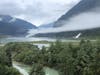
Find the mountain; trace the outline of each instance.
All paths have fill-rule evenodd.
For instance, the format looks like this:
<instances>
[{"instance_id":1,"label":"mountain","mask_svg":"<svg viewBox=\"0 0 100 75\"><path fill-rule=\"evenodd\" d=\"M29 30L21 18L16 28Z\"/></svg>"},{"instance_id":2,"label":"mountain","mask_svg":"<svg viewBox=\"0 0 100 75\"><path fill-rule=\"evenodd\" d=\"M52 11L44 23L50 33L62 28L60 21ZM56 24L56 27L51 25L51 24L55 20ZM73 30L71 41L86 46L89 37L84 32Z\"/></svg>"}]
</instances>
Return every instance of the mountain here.
<instances>
[{"instance_id":1,"label":"mountain","mask_svg":"<svg viewBox=\"0 0 100 75\"><path fill-rule=\"evenodd\" d=\"M55 22L54 27L59 27L63 25L68 22L72 17L73 19L73 17L85 12L90 12L95 11L96 8L99 8L100 10L100 0L81 0L78 4L71 9L63 15ZM100 11L99 10L99 12L100 12Z\"/></svg>"},{"instance_id":2,"label":"mountain","mask_svg":"<svg viewBox=\"0 0 100 75\"><path fill-rule=\"evenodd\" d=\"M0 15L0 34L3 35L7 35L18 36L22 36L26 35L28 30L30 29L34 29L38 28L34 25L26 21L16 18L12 17L8 15Z\"/></svg>"},{"instance_id":3,"label":"mountain","mask_svg":"<svg viewBox=\"0 0 100 75\"><path fill-rule=\"evenodd\" d=\"M44 28L52 28L53 27L53 23L48 23L50 24L45 24L41 25L38 27L39 29Z\"/></svg>"},{"instance_id":4,"label":"mountain","mask_svg":"<svg viewBox=\"0 0 100 75\"><path fill-rule=\"evenodd\" d=\"M91 29L82 30L72 31L65 32L53 33L43 33L45 34L41 33L34 35L37 37L45 37L58 38L64 38L68 39L68 38L72 39L77 36L77 35L81 33L81 34L80 38L84 38L93 39L100 38L100 28L95 28Z\"/></svg>"},{"instance_id":5,"label":"mountain","mask_svg":"<svg viewBox=\"0 0 100 75\"><path fill-rule=\"evenodd\" d=\"M81 33L81 36L79 37L84 38L82 37L87 38L98 38L96 37L100 38L100 20L99 22L100 18L99 19L100 15L100 0L81 0L80 2L67 12L63 15L55 22L53 27L55 27L53 28L59 27L60 30L66 29L66 31L64 32L60 32L59 30L58 34L57 32L53 33L41 33L34 35L39 37L41 36L42 37L50 37L65 38L72 38L78 35L78 34L80 35ZM68 26L69 28L70 29L72 28L72 30L69 30L67 32ZM79 17L81 16L83 15L83 17ZM76 21L77 16L78 18ZM85 15L82 14L85 13ZM91 16L92 14L92 18ZM73 20L74 19L76 20ZM69 24L70 23L72 24ZM72 26L69 26L70 25ZM75 28L77 29L74 29Z\"/></svg>"}]
</instances>

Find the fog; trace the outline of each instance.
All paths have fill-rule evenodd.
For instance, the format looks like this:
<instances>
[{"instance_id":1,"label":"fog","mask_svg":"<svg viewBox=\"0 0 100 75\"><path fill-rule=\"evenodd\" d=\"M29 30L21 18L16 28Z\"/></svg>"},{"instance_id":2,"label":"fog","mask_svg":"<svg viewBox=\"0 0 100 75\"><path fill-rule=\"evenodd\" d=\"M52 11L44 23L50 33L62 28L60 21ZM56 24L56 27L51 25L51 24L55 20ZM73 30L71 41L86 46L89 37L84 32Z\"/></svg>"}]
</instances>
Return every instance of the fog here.
<instances>
[{"instance_id":1,"label":"fog","mask_svg":"<svg viewBox=\"0 0 100 75\"><path fill-rule=\"evenodd\" d=\"M76 16L74 16L67 21L63 22L65 23L62 27L52 28L39 29L35 30L33 29L29 30L29 33L28 31L29 35L27 36L31 36L39 33L53 33L67 31L72 31L81 30L95 28L100 27L100 13L96 12L85 12L87 13L82 13Z\"/></svg>"}]
</instances>

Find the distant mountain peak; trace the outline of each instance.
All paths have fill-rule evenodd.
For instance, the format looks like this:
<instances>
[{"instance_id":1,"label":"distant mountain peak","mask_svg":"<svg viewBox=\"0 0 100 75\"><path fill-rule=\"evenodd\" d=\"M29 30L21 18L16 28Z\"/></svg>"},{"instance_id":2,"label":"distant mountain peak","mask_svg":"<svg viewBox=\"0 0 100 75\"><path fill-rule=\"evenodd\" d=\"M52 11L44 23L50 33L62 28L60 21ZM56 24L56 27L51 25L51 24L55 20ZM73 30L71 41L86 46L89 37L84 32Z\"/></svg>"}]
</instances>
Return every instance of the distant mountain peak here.
<instances>
[{"instance_id":1,"label":"distant mountain peak","mask_svg":"<svg viewBox=\"0 0 100 75\"><path fill-rule=\"evenodd\" d=\"M12 17L8 15L0 15L0 34L4 35L2 34L6 35L19 36L23 36L27 34L28 30L32 29L36 29L37 27L34 25L24 20L13 17Z\"/></svg>"}]
</instances>

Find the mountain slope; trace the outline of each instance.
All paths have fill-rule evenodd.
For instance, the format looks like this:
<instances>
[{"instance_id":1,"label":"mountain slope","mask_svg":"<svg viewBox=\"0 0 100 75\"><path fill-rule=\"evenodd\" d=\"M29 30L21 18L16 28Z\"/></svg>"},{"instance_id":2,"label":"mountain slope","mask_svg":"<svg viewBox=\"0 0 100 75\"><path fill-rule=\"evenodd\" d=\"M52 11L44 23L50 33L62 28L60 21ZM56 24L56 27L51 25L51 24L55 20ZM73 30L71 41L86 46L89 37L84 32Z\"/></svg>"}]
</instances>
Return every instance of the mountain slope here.
<instances>
[{"instance_id":1,"label":"mountain slope","mask_svg":"<svg viewBox=\"0 0 100 75\"><path fill-rule=\"evenodd\" d=\"M72 38L80 33L82 34L81 37L94 38L100 37L100 0L81 0L79 3L65 14L62 16L55 22L54 27L56 30L56 27L60 27L58 29L59 32L57 33L58 32L52 33L36 34L35 36L49 37L53 37L68 38ZM65 32L60 31L62 32L60 32L59 30L63 30L63 27ZM53 29L52 30L53 32Z\"/></svg>"},{"instance_id":2,"label":"mountain slope","mask_svg":"<svg viewBox=\"0 0 100 75\"><path fill-rule=\"evenodd\" d=\"M100 28L95 28L91 29L82 30L72 31L65 32L53 33L43 33L45 34L42 33L34 35L37 37L46 37L59 38L66 38L66 39L70 38L71 39L76 36L80 33L83 34L79 37L84 38L92 39L91 38L93 39L100 38Z\"/></svg>"},{"instance_id":3,"label":"mountain slope","mask_svg":"<svg viewBox=\"0 0 100 75\"><path fill-rule=\"evenodd\" d=\"M45 24L38 27L39 29L44 28L52 28L53 27L53 23L49 23L51 24Z\"/></svg>"},{"instance_id":4,"label":"mountain slope","mask_svg":"<svg viewBox=\"0 0 100 75\"><path fill-rule=\"evenodd\" d=\"M38 28L34 25L26 21L16 18L6 15L0 15L0 34L4 35L2 34L7 35L18 36L22 36L26 35L28 30L33 28L34 29Z\"/></svg>"},{"instance_id":5,"label":"mountain slope","mask_svg":"<svg viewBox=\"0 0 100 75\"><path fill-rule=\"evenodd\" d=\"M83 0L81 1L74 7L66 13L63 15L55 22L54 27L59 27L63 25L69 21L69 19L82 13L86 12L90 12L94 10L95 12L95 8L100 8L100 0Z\"/></svg>"}]
</instances>

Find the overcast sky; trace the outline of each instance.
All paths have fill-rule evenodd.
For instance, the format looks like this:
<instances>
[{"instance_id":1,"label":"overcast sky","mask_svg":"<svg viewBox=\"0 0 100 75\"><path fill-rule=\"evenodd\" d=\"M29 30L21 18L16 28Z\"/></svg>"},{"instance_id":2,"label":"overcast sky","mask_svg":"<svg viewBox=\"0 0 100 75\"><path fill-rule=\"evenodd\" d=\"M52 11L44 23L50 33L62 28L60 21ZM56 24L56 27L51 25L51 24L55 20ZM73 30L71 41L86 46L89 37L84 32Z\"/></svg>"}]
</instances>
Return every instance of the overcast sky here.
<instances>
[{"instance_id":1,"label":"overcast sky","mask_svg":"<svg viewBox=\"0 0 100 75\"><path fill-rule=\"evenodd\" d=\"M38 26L42 24L50 23L57 20L60 16L66 12L79 2L81 0L0 0L0 14L15 16L15 17L23 19L28 21Z\"/></svg>"}]
</instances>

